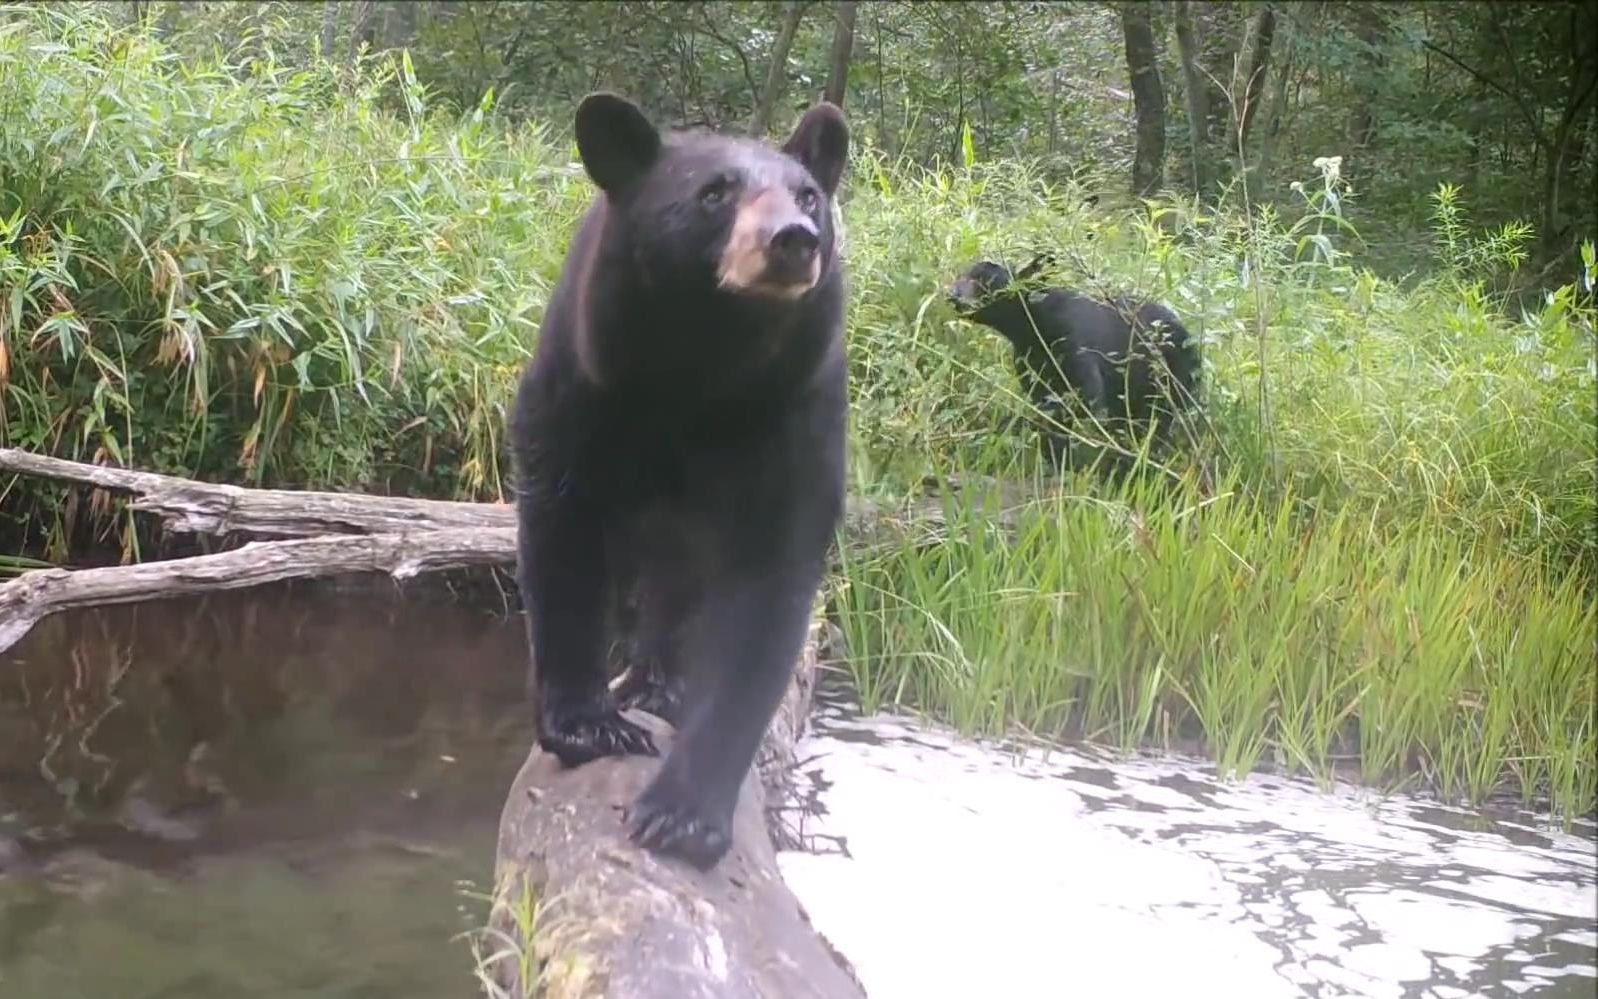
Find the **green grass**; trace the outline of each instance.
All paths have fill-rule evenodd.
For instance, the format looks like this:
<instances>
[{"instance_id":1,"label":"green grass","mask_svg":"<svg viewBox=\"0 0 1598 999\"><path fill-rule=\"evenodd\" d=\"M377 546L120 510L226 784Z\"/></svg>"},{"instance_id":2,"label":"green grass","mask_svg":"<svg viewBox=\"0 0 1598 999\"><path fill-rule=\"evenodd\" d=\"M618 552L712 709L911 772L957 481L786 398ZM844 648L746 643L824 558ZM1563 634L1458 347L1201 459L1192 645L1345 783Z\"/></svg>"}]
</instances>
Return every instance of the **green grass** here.
<instances>
[{"instance_id":1,"label":"green grass","mask_svg":"<svg viewBox=\"0 0 1598 999\"><path fill-rule=\"evenodd\" d=\"M533 994L537 985L546 984L546 967L538 958L543 903L535 896L529 877L508 877L492 895L464 890L463 895L478 903L489 902L485 923L461 934L473 956L473 974L484 994L492 999L511 999L513 986L522 994Z\"/></svg>"},{"instance_id":2,"label":"green grass","mask_svg":"<svg viewBox=\"0 0 1598 999\"><path fill-rule=\"evenodd\" d=\"M498 493L505 388L526 355L571 223L588 195L586 183L539 128L506 130L481 113L460 122L423 115L416 90L385 65L350 80L336 71L234 70L224 62L179 66L155 43L39 10L13 11L0 30L0 100L11 123L0 136L0 331L7 442L54 452L247 481L415 491L483 497ZM400 104L400 115L380 111L380 97Z\"/></svg>"},{"instance_id":3,"label":"green grass","mask_svg":"<svg viewBox=\"0 0 1598 999\"><path fill-rule=\"evenodd\" d=\"M1421 520L1382 529L1352 507L1305 522L1288 502L1262 503L1229 481L1207 500L1190 484L1154 492L1135 486L1116 499L1062 491L1014 515L1009 531L1000 530L996 498L946 505L950 520L937 544L920 539L846 560L832 590L854 681L867 711L892 703L913 704L969 732L1065 734L1122 746L1202 744L1226 772L1246 772L1264 758L1329 781L1339 756L1353 756L1365 780L1387 786L1419 773L1442 794L1479 800L1507 786L1548 795L1563 808L1586 810L1594 799L1598 742L1593 719L1595 610L1574 570L1557 573Z\"/></svg>"},{"instance_id":4,"label":"green grass","mask_svg":"<svg viewBox=\"0 0 1598 999\"><path fill-rule=\"evenodd\" d=\"M866 702L919 706L971 730L1083 735L1122 744L1197 738L1231 771L1267 757L1323 777L1346 756L1373 782L1419 776L1447 796L1478 799L1503 786L1548 797L1565 815L1594 807L1593 656L1598 566L1592 297L1577 287L1558 288L1534 314L1514 314L1486 289L1523 259L1524 227L1475 232L1454 189L1435 192L1437 272L1404 287L1359 267L1359 242L1338 214L1352 196L1331 160L1304 166L1303 208L1289 216L1238 203L1206 215L1175 201L1097 212L1010 160L925 170L858 148L846 186L853 490L902 497L929 475L1034 477L1030 440L1005 430L1024 410L1000 340L950 314L942 289L973 258L1058 250L1077 286L1136 290L1168 300L1203 339L1207 420L1193 449L1170 459L1167 485L1112 488L1074 477L1002 535L978 497L951 502L945 539L847 559L830 585ZM217 480L484 499L501 493L504 405L530 348L574 220L591 194L558 118L548 127L500 122L490 98L464 118L433 112L403 63L291 70L227 56L181 64L157 42L45 7L0 8L0 171L0 444ZM113 505L66 502L57 486L4 483L0 533L35 555L61 559L88 533L126 530L131 516Z\"/></svg>"}]
</instances>

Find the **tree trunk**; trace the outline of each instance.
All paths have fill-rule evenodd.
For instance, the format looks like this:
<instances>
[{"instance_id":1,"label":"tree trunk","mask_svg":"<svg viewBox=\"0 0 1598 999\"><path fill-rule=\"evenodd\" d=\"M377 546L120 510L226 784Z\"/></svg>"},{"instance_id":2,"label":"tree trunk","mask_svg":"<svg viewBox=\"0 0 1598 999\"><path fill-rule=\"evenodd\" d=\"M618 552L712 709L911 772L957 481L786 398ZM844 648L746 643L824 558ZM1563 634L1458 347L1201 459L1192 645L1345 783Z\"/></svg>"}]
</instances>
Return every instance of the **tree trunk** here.
<instances>
[{"instance_id":1,"label":"tree trunk","mask_svg":"<svg viewBox=\"0 0 1598 999\"><path fill-rule=\"evenodd\" d=\"M1346 136L1349 154L1345 159L1343 175L1355 179L1365 173L1365 155L1372 146L1376 131L1376 115L1377 85L1386 62L1381 47L1387 29L1385 13L1377 2L1350 4L1354 23L1353 32L1360 45L1355 67L1354 96L1347 119Z\"/></svg>"},{"instance_id":2,"label":"tree trunk","mask_svg":"<svg viewBox=\"0 0 1598 999\"><path fill-rule=\"evenodd\" d=\"M1140 197L1149 197L1163 184L1165 145L1165 95L1157 64L1149 4L1135 0L1123 0L1120 9L1127 64L1134 101L1136 141L1132 172L1133 191Z\"/></svg>"},{"instance_id":3,"label":"tree trunk","mask_svg":"<svg viewBox=\"0 0 1598 999\"><path fill-rule=\"evenodd\" d=\"M1467 117L1466 133L1471 137L1465 175L1465 190L1474 190L1478 184L1491 142L1488 119L1485 113L1489 100L1489 91L1485 84L1478 80L1474 84L1471 95L1466 105Z\"/></svg>"},{"instance_id":4,"label":"tree trunk","mask_svg":"<svg viewBox=\"0 0 1598 999\"><path fill-rule=\"evenodd\" d=\"M786 68L790 51L803 15L805 0L789 0L782 25L774 42L766 78L749 126L749 133L755 137L763 137L767 132L776 106L782 95L787 79Z\"/></svg>"},{"instance_id":5,"label":"tree trunk","mask_svg":"<svg viewBox=\"0 0 1598 999\"><path fill-rule=\"evenodd\" d=\"M1059 146L1058 110L1061 75L1059 68L1052 71L1049 95L1047 121L1047 154L1051 158L1058 152ZM1134 164L1134 175L1137 170Z\"/></svg>"},{"instance_id":6,"label":"tree trunk","mask_svg":"<svg viewBox=\"0 0 1598 999\"><path fill-rule=\"evenodd\" d=\"M1590 74L1586 80L1572 80L1572 93L1553 137L1553 147L1544 159L1544 174L1540 234L1539 263L1546 266L1564 251L1572 221L1564 209L1563 178L1577 119L1587 100L1592 96L1594 84L1598 78ZM1574 92L1577 85L1583 87L1580 92Z\"/></svg>"},{"instance_id":7,"label":"tree trunk","mask_svg":"<svg viewBox=\"0 0 1598 999\"><path fill-rule=\"evenodd\" d=\"M349 48L347 55L347 64L353 64L363 47L369 51L375 46L377 25L373 9L375 0L354 0Z\"/></svg>"},{"instance_id":8,"label":"tree trunk","mask_svg":"<svg viewBox=\"0 0 1598 999\"><path fill-rule=\"evenodd\" d=\"M1593 65L1597 48L1591 36L1598 26L1592 23L1591 7L1571 12L1572 30L1569 73L1570 77L1564 108L1554 132L1545 161L1538 264L1548 268L1568 247L1569 234L1578 224L1574 216L1580 214L1566 212L1564 204L1564 175L1574 146L1579 164L1585 143L1578 124L1598 88L1598 66Z\"/></svg>"},{"instance_id":9,"label":"tree trunk","mask_svg":"<svg viewBox=\"0 0 1598 999\"><path fill-rule=\"evenodd\" d=\"M1245 86L1244 100L1236 143L1239 153L1246 153L1253 121L1263 98L1276 27L1276 17L1273 8L1267 4L1260 10L1251 30L1252 46Z\"/></svg>"},{"instance_id":10,"label":"tree trunk","mask_svg":"<svg viewBox=\"0 0 1598 999\"><path fill-rule=\"evenodd\" d=\"M1598 99L1594 99L1589 105L1586 149L1582 164L1586 168L1589 187L1589 194L1586 199L1589 213L1586 234L1588 238L1598 240Z\"/></svg>"},{"instance_id":11,"label":"tree trunk","mask_svg":"<svg viewBox=\"0 0 1598 999\"><path fill-rule=\"evenodd\" d=\"M1238 57L1244 41L1244 5L1236 2L1209 2L1195 5L1200 58L1210 95L1212 133L1218 132L1217 126L1232 113L1233 93L1242 81L1238 71Z\"/></svg>"},{"instance_id":12,"label":"tree trunk","mask_svg":"<svg viewBox=\"0 0 1598 999\"><path fill-rule=\"evenodd\" d=\"M1276 38L1283 53L1270 88L1270 96L1262 127L1263 133L1251 172L1251 190L1268 185L1278 138L1284 126L1292 76L1296 68L1297 35L1294 18L1288 18Z\"/></svg>"},{"instance_id":13,"label":"tree trunk","mask_svg":"<svg viewBox=\"0 0 1598 999\"><path fill-rule=\"evenodd\" d=\"M385 9L383 37L387 48L401 49L414 46L416 39L417 21L420 4L419 0L397 0L388 4Z\"/></svg>"},{"instance_id":14,"label":"tree trunk","mask_svg":"<svg viewBox=\"0 0 1598 999\"><path fill-rule=\"evenodd\" d=\"M1194 191L1203 199L1209 196L1213 174L1210 169L1209 92L1198 61L1198 49L1191 0L1176 0L1173 6L1173 21L1183 75L1184 102L1189 128L1191 179Z\"/></svg>"},{"instance_id":15,"label":"tree trunk","mask_svg":"<svg viewBox=\"0 0 1598 999\"><path fill-rule=\"evenodd\" d=\"M338 18L340 3L329 0L323 4L320 32L320 57L325 60L330 60L336 43Z\"/></svg>"},{"instance_id":16,"label":"tree trunk","mask_svg":"<svg viewBox=\"0 0 1598 999\"><path fill-rule=\"evenodd\" d=\"M1168 54L1167 34L1169 29L1169 4L1163 3L1151 3L1149 15L1151 36L1157 65L1164 61Z\"/></svg>"},{"instance_id":17,"label":"tree trunk","mask_svg":"<svg viewBox=\"0 0 1598 999\"><path fill-rule=\"evenodd\" d=\"M873 34L875 45L877 96L878 131L877 142L883 151L890 154L894 153L893 140L887 122L885 87L886 72L883 51L883 32L881 20L881 6L873 6Z\"/></svg>"},{"instance_id":18,"label":"tree trunk","mask_svg":"<svg viewBox=\"0 0 1598 999\"><path fill-rule=\"evenodd\" d=\"M957 105L954 120L950 157L950 161L956 163L962 162L964 132L966 128L966 107L964 61L964 49L962 36L956 34L954 38Z\"/></svg>"},{"instance_id":19,"label":"tree trunk","mask_svg":"<svg viewBox=\"0 0 1598 999\"><path fill-rule=\"evenodd\" d=\"M1235 142L1242 98L1242 82L1237 63L1243 33L1242 6L1234 2L1210 2L1195 6L1196 40L1198 44L1199 69L1207 94L1206 102L1208 114L1206 129L1211 145L1206 149L1211 180L1211 197L1217 197L1230 174L1229 165L1237 161L1239 154Z\"/></svg>"},{"instance_id":20,"label":"tree trunk","mask_svg":"<svg viewBox=\"0 0 1598 999\"><path fill-rule=\"evenodd\" d=\"M841 108L845 102L857 11L857 0L839 0L836 7L836 21L829 62L829 73L824 92L825 100Z\"/></svg>"}]
</instances>

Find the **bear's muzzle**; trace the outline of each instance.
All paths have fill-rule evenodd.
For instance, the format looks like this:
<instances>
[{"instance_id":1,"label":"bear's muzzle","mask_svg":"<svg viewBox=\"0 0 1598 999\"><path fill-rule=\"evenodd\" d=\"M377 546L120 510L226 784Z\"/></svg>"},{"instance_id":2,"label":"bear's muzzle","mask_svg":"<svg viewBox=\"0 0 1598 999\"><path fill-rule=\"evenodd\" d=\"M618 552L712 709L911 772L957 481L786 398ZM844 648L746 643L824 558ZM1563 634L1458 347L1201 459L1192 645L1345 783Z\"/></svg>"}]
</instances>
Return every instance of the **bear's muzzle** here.
<instances>
[{"instance_id":1,"label":"bear's muzzle","mask_svg":"<svg viewBox=\"0 0 1598 999\"><path fill-rule=\"evenodd\" d=\"M753 193L738 206L731 231L718 268L719 285L730 291L788 299L800 297L814 287L821 277L821 235L816 223L800 209L789 192L779 188L766 188Z\"/></svg>"}]
</instances>

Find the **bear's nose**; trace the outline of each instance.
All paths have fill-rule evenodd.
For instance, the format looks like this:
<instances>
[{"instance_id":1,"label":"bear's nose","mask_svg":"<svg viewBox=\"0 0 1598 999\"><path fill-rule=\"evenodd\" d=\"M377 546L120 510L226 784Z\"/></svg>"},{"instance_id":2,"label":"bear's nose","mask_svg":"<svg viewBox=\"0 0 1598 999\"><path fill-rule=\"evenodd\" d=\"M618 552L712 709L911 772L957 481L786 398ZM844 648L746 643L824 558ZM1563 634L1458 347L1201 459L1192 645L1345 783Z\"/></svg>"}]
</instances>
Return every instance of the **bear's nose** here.
<instances>
[{"instance_id":1,"label":"bear's nose","mask_svg":"<svg viewBox=\"0 0 1598 999\"><path fill-rule=\"evenodd\" d=\"M809 266L819 247L819 237L813 228L803 223L793 223L779 229L770 239L768 251L772 262L780 270L795 272Z\"/></svg>"}]
</instances>

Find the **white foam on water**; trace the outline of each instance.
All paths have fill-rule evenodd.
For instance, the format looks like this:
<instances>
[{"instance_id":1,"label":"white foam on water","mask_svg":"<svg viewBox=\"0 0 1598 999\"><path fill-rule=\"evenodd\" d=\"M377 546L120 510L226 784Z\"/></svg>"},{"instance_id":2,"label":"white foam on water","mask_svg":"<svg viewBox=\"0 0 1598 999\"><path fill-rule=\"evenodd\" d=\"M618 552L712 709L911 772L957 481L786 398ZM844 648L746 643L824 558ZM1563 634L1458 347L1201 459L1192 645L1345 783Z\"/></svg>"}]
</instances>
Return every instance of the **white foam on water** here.
<instances>
[{"instance_id":1,"label":"white foam on water","mask_svg":"<svg viewBox=\"0 0 1598 999\"><path fill-rule=\"evenodd\" d=\"M802 783L811 782L822 812L803 828L822 843L839 837L848 852L783 852L781 871L819 928L854 965L872 999L1088 996L1253 999L1316 997L1591 996L1598 967L1598 879L1592 841L1523 823L1465 829L1470 811L1338 784L1327 792L1306 781L1263 775L1222 783L1200 759L1129 759L1065 748L1025 756L893 714L851 720L823 711L799 749Z\"/></svg>"}]
</instances>

